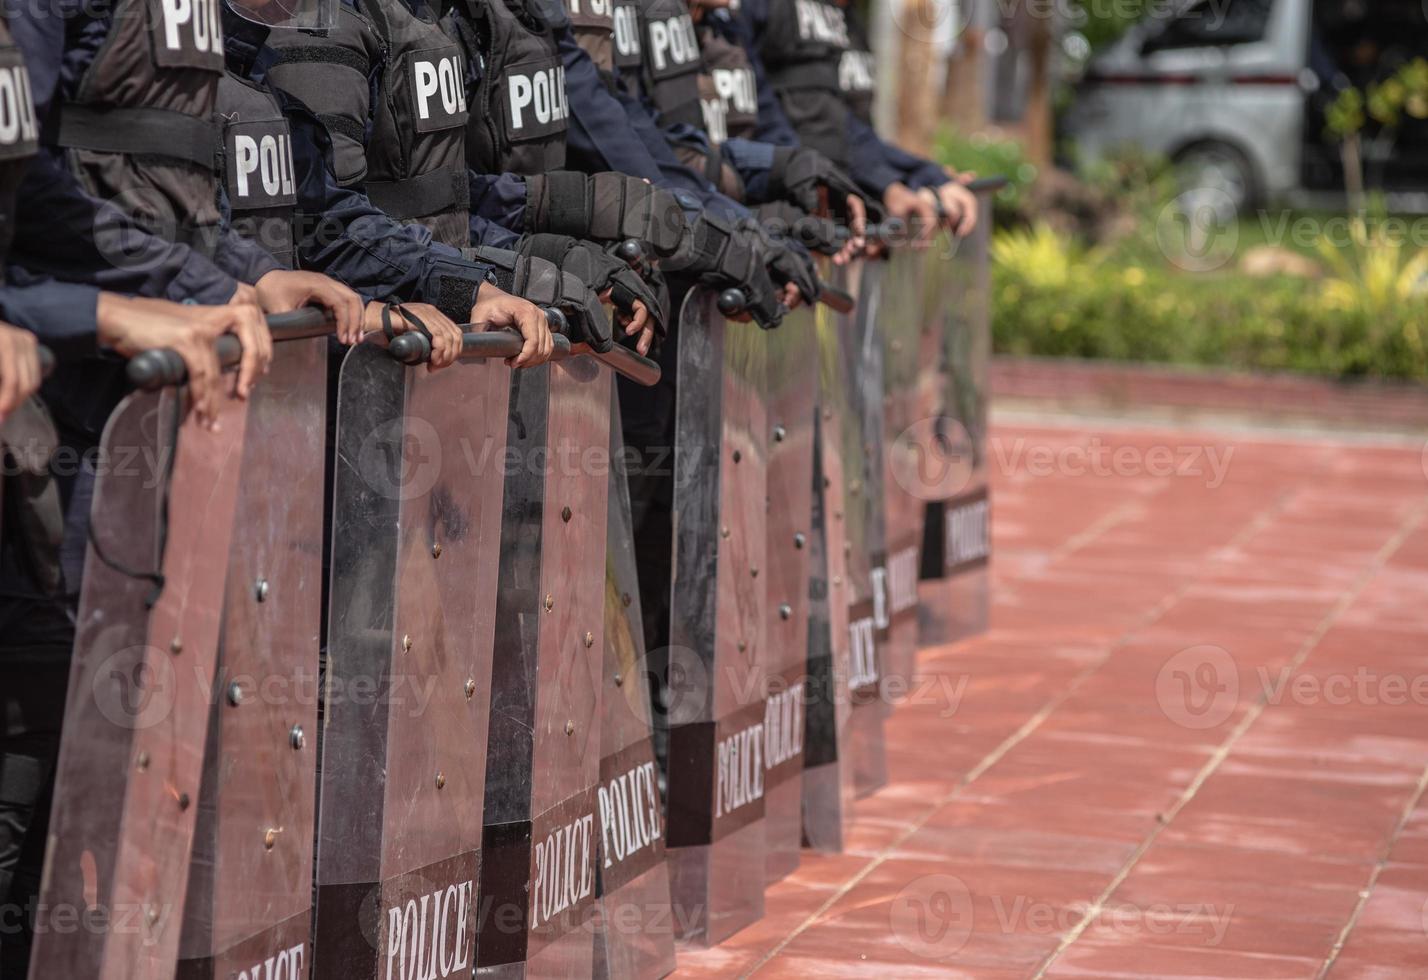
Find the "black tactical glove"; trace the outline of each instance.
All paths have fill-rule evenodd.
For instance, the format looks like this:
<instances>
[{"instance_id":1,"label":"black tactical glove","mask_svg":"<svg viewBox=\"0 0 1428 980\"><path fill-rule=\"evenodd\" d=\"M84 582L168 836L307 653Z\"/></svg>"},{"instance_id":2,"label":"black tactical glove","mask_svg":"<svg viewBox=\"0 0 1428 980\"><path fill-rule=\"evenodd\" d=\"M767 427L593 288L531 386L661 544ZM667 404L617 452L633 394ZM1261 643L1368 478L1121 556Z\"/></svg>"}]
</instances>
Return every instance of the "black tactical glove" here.
<instances>
[{"instance_id":1,"label":"black tactical glove","mask_svg":"<svg viewBox=\"0 0 1428 980\"><path fill-rule=\"evenodd\" d=\"M474 249L476 259L494 267L496 285L505 291L543 307L556 307L564 313L571 329L570 341L587 343L598 352L608 351L613 344L609 320L595 292L573 273L563 271L547 259L514 251L489 247Z\"/></svg>"},{"instance_id":2,"label":"black tactical glove","mask_svg":"<svg viewBox=\"0 0 1428 980\"><path fill-rule=\"evenodd\" d=\"M848 218L847 199L849 195L864 197L852 179L818 151L805 147L780 147L774 150L773 163L769 172L769 198L786 200L809 212L818 211L820 204L818 190L821 186L828 190L828 205L833 214L843 220Z\"/></svg>"},{"instance_id":3,"label":"black tactical glove","mask_svg":"<svg viewBox=\"0 0 1428 980\"><path fill-rule=\"evenodd\" d=\"M689 233L676 254L662 261L661 268L666 272L686 272L696 277L700 283L718 288L736 287L744 292L746 302L745 307L760 326L768 329L779 326L785 311L779 300L779 291L774 285L765 266L767 259L763 236L752 220L744 221L733 227L725 220L705 212L691 225Z\"/></svg>"},{"instance_id":4,"label":"black tactical glove","mask_svg":"<svg viewBox=\"0 0 1428 980\"><path fill-rule=\"evenodd\" d=\"M526 232L558 234L608 243L636 239L646 243L659 255L670 255L679 245L686 226L683 210L673 196L641 179L617 173L601 173L590 176L569 171L554 171L527 177Z\"/></svg>"},{"instance_id":5,"label":"black tactical glove","mask_svg":"<svg viewBox=\"0 0 1428 980\"><path fill-rule=\"evenodd\" d=\"M828 219L806 213L795 205L782 201L759 205L758 214L761 225L769 235L795 242L807 249L825 255L835 255L841 250L846 238L835 223Z\"/></svg>"},{"instance_id":6,"label":"black tactical glove","mask_svg":"<svg viewBox=\"0 0 1428 980\"><path fill-rule=\"evenodd\" d=\"M638 272L621 259L591 243L578 241L572 237L550 234L529 235L521 244L521 253L546 259L557 265L561 271L576 276L596 295L610 290L612 302L617 310L629 316L635 315L634 302L640 301L647 310L657 334L662 337L666 335L667 293L662 304L659 294L648 286ZM602 348L592 345L599 353L608 350L609 346Z\"/></svg>"},{"instance_id":7,"label":"black tactical glove","mask_svg":"<svg viewBox=\"0 0 1428 980\"><path fill-rule=\"evenodd\" d=\"M774 282L780 285L791 283L795 285L807 303L811 305L818 301L821 291L817 270L812 258L807 251L796 243L783 239L771 238L766 244L770 272Z\"/></svg>"}]
</instances>

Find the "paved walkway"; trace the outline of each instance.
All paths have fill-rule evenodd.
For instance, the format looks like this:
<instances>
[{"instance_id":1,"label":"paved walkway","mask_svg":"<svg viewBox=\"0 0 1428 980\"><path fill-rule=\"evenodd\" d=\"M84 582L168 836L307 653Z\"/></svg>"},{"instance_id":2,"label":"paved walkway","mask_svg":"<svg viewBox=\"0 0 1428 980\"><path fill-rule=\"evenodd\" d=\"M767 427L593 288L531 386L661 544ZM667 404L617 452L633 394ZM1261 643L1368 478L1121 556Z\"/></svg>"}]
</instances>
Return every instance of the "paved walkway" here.
<instances>
[{"instance_id":1,"label":"paved walkway","mask_svg":"<svg viewBox=\"0 0 1428 980\"><path fill-rule=\"evenodd\" d=\"M1428 978L1428 522L1428 479L1422 447L1271 441L1170 430L1001 427L993 445L995 601L991 633L968 643L923 651L921 665L936 695L900 707L888 724L892 785L859 805L850 849L837 857L806 855L798 873L769 891L767 917L714 950L681 950L679 976L969 978Z\"/></svg>"}]
</instances>

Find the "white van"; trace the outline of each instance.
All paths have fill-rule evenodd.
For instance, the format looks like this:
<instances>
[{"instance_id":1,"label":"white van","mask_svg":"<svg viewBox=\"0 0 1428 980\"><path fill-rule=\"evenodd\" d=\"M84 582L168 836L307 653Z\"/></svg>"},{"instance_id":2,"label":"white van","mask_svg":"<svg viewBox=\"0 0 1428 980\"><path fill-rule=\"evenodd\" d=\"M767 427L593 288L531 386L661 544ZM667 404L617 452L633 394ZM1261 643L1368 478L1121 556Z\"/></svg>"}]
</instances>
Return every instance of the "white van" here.
<instances>
[{"instance_id":1,"label":"white van","mask_svg":"<svg viewBox=\"0 0 1428 980\"><path fill-rule=\"evenodd\" d=\"M1139 24L1089 64L1063 122L1082 159L1096 159L1127 143L1175 160L1186 183L1218 188L1240 207L1299 191L1341 191L1343 177L1338 148L1324 133L1324 110L1345 86L1363 86L1387 76L1410 59L1428 54L1428 0L1189 0L1168 16L1153 17ZM1412 193L1428 189L1428 124L1408 119L1394 140L1369 142L1364 148L1369 186Z\"/></svg>"}]
</instances>

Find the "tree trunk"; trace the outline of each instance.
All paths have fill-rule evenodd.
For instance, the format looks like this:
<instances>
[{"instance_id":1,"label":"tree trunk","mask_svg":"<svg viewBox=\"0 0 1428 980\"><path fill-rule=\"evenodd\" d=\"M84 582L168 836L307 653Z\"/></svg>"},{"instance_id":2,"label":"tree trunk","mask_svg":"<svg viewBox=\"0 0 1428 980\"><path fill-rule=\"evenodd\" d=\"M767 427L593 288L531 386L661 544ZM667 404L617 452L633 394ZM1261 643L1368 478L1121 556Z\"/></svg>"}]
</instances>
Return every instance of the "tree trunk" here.
<instances>
[{"instance_id":1,"label":"tree trunk","mask_svg":"<svg viewBox=\"0 0 1428 980\"><path fill-rule=\"evenodd\" d=\"M900 0L903 4L899 59L900 82L897 115L897 144L916 154L925 156L930 153L938 105L933 86L937 54L933 39L938 17L947 15L936 0Z\"/></svg>"},{"instance_id":2,"label":"tree trunk","mask_svg":"<svg viewBox=\"0 0 1428 980\"><path fill-rule=\"evenodd\" d=\"M981 131L986 125L986 101L983 81L984 69L983 51L984 33L979 27L968 27L960 37L958 46L949 58L947 75L942 100L942 117L950 122L959 133L968 134Z\"/></svg>"}]
</instances>

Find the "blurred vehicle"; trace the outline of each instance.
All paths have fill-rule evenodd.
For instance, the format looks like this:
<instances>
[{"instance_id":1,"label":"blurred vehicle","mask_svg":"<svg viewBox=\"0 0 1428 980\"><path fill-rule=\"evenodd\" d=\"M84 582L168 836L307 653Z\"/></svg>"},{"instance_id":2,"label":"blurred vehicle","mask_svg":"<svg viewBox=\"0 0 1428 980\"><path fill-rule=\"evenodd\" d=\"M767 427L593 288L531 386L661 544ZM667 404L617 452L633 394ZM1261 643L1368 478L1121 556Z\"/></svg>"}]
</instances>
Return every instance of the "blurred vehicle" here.
<instances>
[{"instance_id":1,"label":"blurred vehicle","mask_svg":"<svg viewBox=\"0 0 1428 980\"><path fill-rule=\"evenodd\" d=\"M1174 161L1183 188L1215 188L1240 208L1301 192L1342 191L1343 170L1337 143L1325 135L1324 111L1345 87L1364 87L1391 74L1404 62L1428 52L1428 2L1412 0L1189 0L1168 16L1144 20L1088 64L1063 123L1083 159L1096 160L1129 143ZM1364 151L1369 186L1392 192L1428 192L1428 124L1408 118L1391 138L1367 141Z\"/></svg>"}]
</instances>

